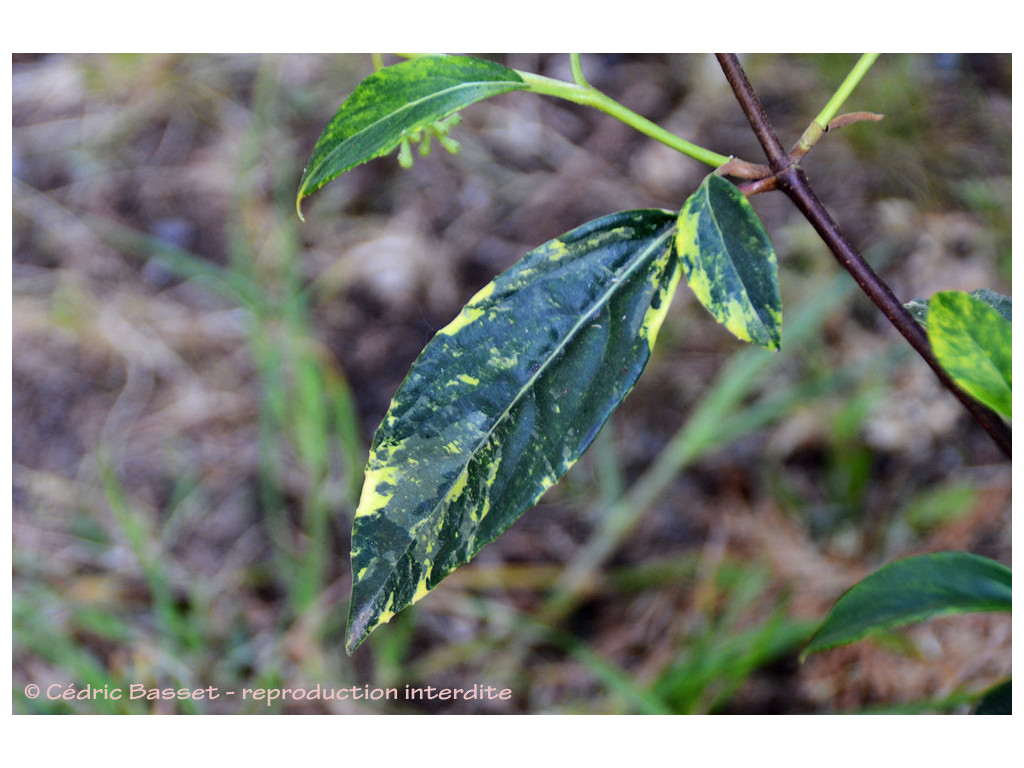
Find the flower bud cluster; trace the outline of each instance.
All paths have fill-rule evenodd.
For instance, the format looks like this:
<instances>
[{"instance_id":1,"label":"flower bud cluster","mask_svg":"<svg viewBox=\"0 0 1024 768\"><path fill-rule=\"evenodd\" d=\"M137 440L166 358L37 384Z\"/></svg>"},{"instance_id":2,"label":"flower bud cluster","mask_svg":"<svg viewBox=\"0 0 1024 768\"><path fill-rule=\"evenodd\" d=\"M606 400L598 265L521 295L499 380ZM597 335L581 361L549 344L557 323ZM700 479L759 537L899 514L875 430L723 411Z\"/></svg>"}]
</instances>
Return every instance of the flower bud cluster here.
<instances>
[{"instance_id":1,"label":"flower bud cluster","mask_svg":"<svg viewBox=\"0 0 1024 768\"><path fill-rule=\"evenodd\" d=\"M430 154L432 137L437 139L440 144L451 154L457 154L460 148L459 143L448 136L450 129L462 122L459 114L454 114L440 120L432 122L424 129L419 129L409 132L403 131L403 137L399 146L398 163L404 168L411 168L414 160L410 144L419 144L419 154L425 157Z\"/></svg>"}]
</instances>

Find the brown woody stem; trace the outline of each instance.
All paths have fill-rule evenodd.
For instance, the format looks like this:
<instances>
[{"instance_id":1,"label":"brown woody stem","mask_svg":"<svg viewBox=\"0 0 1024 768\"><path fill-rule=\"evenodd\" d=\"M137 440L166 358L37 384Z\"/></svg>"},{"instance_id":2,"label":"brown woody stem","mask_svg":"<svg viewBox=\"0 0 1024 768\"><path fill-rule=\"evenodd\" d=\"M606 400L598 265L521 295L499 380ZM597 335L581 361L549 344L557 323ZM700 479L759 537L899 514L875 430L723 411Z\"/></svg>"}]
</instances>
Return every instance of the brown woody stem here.
<instances>
[{"instance_id":1,"label":"brown woody stem","mask_svg":"<svg viewBox=\"0 0 1024 768\"><path fill-rule=\"evenodd\" d=\"M1010 458L1012 454L1011 428L997 414L980 404L960 389L934 356L925 331L914 319L884 281L880 278L839 228L813 190L805 174L796 161L806 150L793 157L786 153L735 54L717 54L718 59L740 105L769 160L778 187L786 194L814 228L837 260L852 276L864 292L934 371L944 386L952 392L976 421L987 431L997 445Z\"/></svg>"}]
</instances>

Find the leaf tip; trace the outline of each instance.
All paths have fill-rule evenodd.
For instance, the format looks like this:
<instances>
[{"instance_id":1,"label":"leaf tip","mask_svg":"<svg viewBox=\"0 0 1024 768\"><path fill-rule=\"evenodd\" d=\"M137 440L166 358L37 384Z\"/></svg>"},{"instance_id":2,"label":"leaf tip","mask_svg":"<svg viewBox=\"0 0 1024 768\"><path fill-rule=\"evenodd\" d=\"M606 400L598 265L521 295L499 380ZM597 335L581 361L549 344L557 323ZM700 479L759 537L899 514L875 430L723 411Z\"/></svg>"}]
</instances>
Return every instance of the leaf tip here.
<instances>
[{"instance_id":1,"label":"leaf tip","mask_svg":"<svg viewBox=\"0 0 1024 768\"><path fill-rule=\"evenodd\" d=\"M798 660L801 665L805 663L808 658L813 654L826 650L828 649L822 646L817 640L818 635L817 631L798 656Z\"/></svg>"},{"instance_id":2,"label":"leaf tip","mask_svg":"<svg viewBox=\"0 0 1024 768\"><path fill-rule=\"evenodd\" d=\"M374 602L366 602L354 596L352 606L349 614L345 648L348 655L352 654L370 635L378 627L389 622L395 616L397 611L392 609L393 599L393 594L388 600L387 604L382 608Z\"/></svg>"},{"instance_id":3,"label":"leaf tip","mask_svg":"<svg viewBox=\"0 0 1024 768\"><path fill-rule=\"evenodd\" d=\"M363 641L363 639L350 636L346 639L345 648L345 652L347 656L352 656Z\"/></svg>"},{"instance_id":4,"label":"leaf tip","mask_svg":"<svg viewBox=\"0 0 1024 768\"><path fill-rule=\"evenodd\" d=\"M370 633L366 628L366 621L353 620L350 616L346 637L345 652L350 657L362 644L366 640Z\"/></svg>"}]
</instances>

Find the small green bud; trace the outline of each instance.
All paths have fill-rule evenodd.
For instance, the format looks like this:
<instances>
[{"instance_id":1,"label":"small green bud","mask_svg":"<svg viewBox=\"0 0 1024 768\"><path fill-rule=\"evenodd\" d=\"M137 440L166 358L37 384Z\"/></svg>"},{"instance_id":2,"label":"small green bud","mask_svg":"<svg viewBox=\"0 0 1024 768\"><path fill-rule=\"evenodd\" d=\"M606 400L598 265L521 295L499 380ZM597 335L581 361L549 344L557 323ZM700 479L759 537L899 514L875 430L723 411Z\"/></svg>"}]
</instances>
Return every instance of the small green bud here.
<instances>
[{"instance_id":1,"label":"small green bud","mask_svg":"<svg viewBox=\"0 0 1024 768\"><path fill-rule=\"evenodd\" d=\"M447 134L450 130L452 128L458 125L462 122L460 113L455 113L435 123L443 134Z\"/></svg>"},{"instance_id":2,"label":"small green bud","mask_svg":"<svg viewBox=\"0 0 1024 768\"><path fill-rule=\"evenodd\" d=\"M459 142L443 134L441 135L437 135L438 140L447 151L452 154L456 154L460 151L460 146Z\"/></svg>"},{"instance_id":3,"label":"small green bud","mask_svg":"<svg viewBox=\"0 0 1024 768\"><path fill-rule=\"evenodd\" d=\"M399 165L403 168L408 169L412 167L413 163L413 156L408 138L403 138L400 145L398 159Z\"/></svg>"}]
</instances>

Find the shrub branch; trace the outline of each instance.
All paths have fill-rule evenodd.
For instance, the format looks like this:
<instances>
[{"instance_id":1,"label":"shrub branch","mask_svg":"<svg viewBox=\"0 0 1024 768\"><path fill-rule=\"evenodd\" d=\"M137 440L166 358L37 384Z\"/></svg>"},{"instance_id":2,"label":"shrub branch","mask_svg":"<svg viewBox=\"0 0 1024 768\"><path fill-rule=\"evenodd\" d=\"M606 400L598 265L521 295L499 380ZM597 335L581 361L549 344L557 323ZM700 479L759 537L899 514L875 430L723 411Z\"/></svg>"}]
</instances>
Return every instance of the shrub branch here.
<instances>
[{"instance_id":1,"label":"shrub branch","mask_svg":"<svg viewBox=\"0 0 1024 768\"><path fill-rule=\"evenodd\" d=\"M958 387L934 356L925 331L914 319L888 286L872 268L844 234L815 193L803 171L794 157L786 153L740 63L736 54L717 54L717 58L734 93L768 159L774 175L775 185L762 184L766 187L775 186L784 192L817 232L838 262L850 273L862 290L932 369L944 386L952 392L976 421L984 428L1008 458L1012 455L1011 429L997 414L979 403Z\"/></svg>"}]
</instances>

